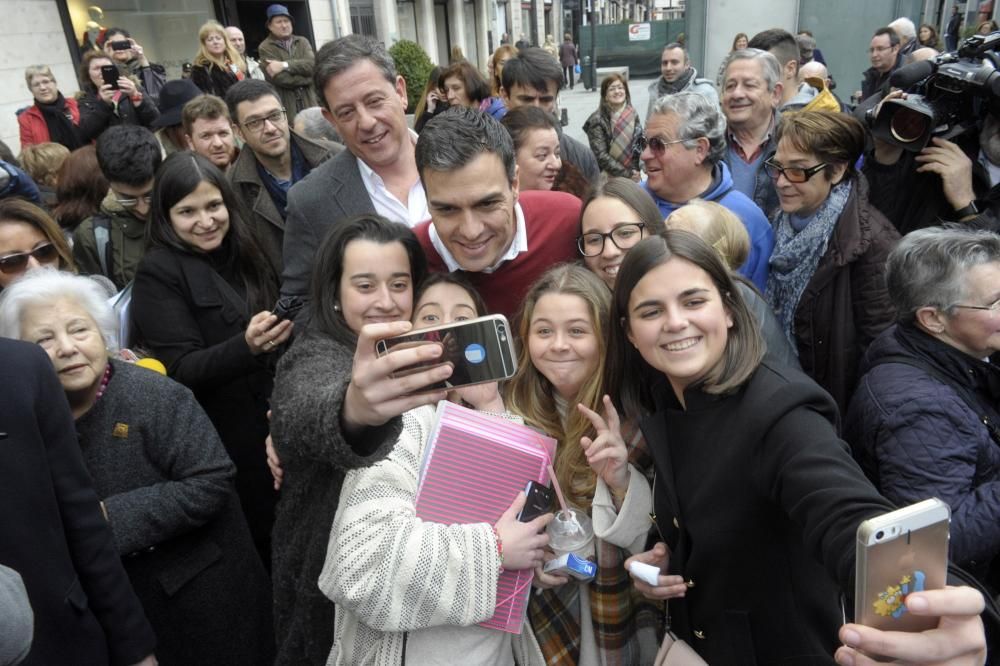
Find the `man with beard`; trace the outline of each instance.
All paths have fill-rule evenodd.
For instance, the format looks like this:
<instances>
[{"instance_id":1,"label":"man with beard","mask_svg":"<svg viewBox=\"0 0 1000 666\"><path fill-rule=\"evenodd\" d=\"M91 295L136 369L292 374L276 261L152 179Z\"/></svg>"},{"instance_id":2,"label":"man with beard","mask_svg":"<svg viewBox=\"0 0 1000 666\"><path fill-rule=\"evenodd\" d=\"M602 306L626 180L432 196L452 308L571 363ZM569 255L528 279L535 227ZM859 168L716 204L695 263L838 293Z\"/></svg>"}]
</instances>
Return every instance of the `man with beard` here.
<instances>
[{"instance_id":1,"label":"man with beard","mask_svg":"<svg viewBox=\"0 0 1000 666\"><path fill-rule=\"evenodd\" d=\"M654 105L660 97L681 92L696 92L702 94L718 108L719 100L717 91L710 80L697 77L697 70L691 66L688 53L684 46L677 42L666 44L661 54L661 77L652 83L648 88L649 98L647 117L652 114Z\"/></svg>"}]
</instances>

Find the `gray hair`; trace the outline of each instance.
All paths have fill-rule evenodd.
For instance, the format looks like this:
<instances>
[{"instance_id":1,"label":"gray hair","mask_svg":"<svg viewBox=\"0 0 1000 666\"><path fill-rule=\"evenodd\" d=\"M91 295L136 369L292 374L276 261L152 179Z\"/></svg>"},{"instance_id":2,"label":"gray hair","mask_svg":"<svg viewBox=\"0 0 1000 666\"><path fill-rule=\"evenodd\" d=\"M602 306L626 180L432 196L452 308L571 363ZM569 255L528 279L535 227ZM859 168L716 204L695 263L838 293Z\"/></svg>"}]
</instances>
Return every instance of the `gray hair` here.
<instances>
[{"instance_id":1,"label":"gray hair","mask_svg":"<svg viewBox=\"0 0 1000 666\"><path fill-rule=\"evenodd\" d=\"M954 225L916 230L906 235L890 253L886 265L886 279L889 296L897 309L897 322L912 322L920 308L930 306L950 313L965 296L965 281L967 272L976 266L1000 261L1000 235L990 231L975 231Z\"/></svg>"},{"instance_id":2,"label":"gray hair","mask_svg":"<svg viewBox=\"0 0 1000 666\"><path fill-rule=\"evenodd\" d=\"M732 63L739 60L751 60L760 62L762 74L767 86L768 91L773 91L777 83L782 82L782 69L776 57L769 52L758 49L748 48L730 53L724 61L723 72L723 89L725 85L725 74Z\"/></svg>"},{"instance_id":3,"label":"gray hair","mask_svg":"<svg viewBox=\"0 0 1000 666\"><path fill-rule=\"evenodd\" d=\"M888 27L898 34L901 41L908 41L914 39L916 36L916 31L915 24L908 18L904 17L900 17L888 24Z\"/></svg>"},{"instance_id":4,"label":"gray hair","mask_svg":"<svg viewBox=\"0 0 1000 666\"><path fill-rule=\"evenodd\" d=\"M382 42L366 35L350 34L324 44L317 53L315 59L313 80L316 93L322 105L329 108L323 92L330 80L365 59L371 61L380 71L385 79L391 84L395 85L397 74L395 64Z\"/></svg>"},{"instance_id":5,"label":"gray hair","mask_svg":"<svg viewBox=\"0 0 1000 666\"><path fill-rule=\"evenodd\" d=\"M30 88L32 80L35 76L46 76L56 83L56 79L50 67L47 65L41 64L43 65L34 65L28 66L25 70L25 81L29 88Z\"/></svg>"},{"instance_id":6,"label":"gray hair","mask_svg":"<svg viewBox=\"0 0 1000 666\"><path fill-rule=\"evenodd\" d=\"M295 117L294 124L297 128L298 133L310 139L317 140L325 140L340 143L344 143L339 134L323 113L322 107L314 106L299 111Z\"/></svg>"},{"instance_id":7,"label":"gray hair","mask_svg":"<svg viewBox=\"0 0 1000 666\"><path fill-rule=\"evenodd\" d=\"M697 146L696 140L703 137L709 140L708 164L713 166L722 160L727 149L726 136L727 121L716 105L698 92L682 92L661 97L654 103L651 115L675 114L680 121L676 139L684 139L683 146L691 150Z\"/></svg>"},{"instance_id":8,"label":"gray hair","mask_svg":"<svg viewBox=\"0 0 1000 666\"><path fill-rule=\"evenodd\" d=\"M495 154L500 158L506 172L509 183L513 183L516 165L514 143L510 133L493 117L478 110L461 107L453 107L434 117L425 125L418 138L415 149L415 160L421 180L425 183L424 174L426 170L447 173L462 168L484 153Z\"/></svg>"},{"instance_id":9,"label":"gray hair","mask_svg":"<svg viewBox=\"0 0 1000 666\"><path fill-rule=\"evenodd\" d=\"M30 271L4 289L0 296L0 337L21 339L21 322L27 308L33 305L46 304L62 300L68 300L80 306L95 322L108 350L114 353L118 348L118 319L109 303L106 289L90 278L51 268L37 268Z\"/></svg>"}]
</instances>

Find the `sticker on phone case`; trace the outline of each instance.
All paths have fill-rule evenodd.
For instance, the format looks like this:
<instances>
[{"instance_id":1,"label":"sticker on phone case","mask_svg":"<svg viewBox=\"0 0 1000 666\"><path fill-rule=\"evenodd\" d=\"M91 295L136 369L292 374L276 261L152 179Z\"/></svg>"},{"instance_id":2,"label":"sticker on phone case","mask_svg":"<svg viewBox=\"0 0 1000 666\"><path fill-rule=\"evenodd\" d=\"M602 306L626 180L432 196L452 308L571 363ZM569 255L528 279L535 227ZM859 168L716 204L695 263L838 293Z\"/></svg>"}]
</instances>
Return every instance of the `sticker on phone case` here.
<instances>
[{"instance_id":1,"label":"sticker on phone case","mask_svg":"<svg viewBox=\"0 0 1000 666\"><path fill-rule=\"evenodd\" d=\"M926 575L921 570L915 570L912 576L904 575L898 585L889 585L885 591L879 593L877 598L873 605L876 614L883 617L899 618L906 612L905 599L908 594L925 590L924 589Z\"/></svg>"}]
</instances>

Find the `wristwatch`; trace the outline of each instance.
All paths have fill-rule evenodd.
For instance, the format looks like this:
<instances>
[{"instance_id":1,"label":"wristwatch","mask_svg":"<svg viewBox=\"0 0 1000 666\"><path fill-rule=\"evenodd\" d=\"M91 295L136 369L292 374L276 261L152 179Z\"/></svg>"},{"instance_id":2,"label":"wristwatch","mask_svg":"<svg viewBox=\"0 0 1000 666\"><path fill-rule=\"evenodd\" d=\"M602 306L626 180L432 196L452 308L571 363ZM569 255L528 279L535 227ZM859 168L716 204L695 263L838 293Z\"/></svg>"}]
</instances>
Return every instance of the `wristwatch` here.
<instances>
[{"instance_id":1,"label":"wristwatch","mask_svg":"<svg viewBox=\"0 0 1000 666\"><path fill-rule=\"evenodd\" d=\"M959 221L965 221L976 217L981 213L974 200L966 206L954 212L953 217Z\"/></svg>"}]
</instances>

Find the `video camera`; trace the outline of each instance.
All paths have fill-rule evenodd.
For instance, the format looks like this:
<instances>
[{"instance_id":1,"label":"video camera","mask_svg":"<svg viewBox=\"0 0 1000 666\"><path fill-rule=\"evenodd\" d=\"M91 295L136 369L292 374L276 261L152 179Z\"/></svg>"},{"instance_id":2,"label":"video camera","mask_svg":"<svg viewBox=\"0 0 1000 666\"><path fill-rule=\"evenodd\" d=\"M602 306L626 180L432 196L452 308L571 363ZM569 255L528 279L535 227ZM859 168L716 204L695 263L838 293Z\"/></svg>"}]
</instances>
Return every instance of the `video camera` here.
<instances>
[{"instance_id":1,"label":"video camera","mask_svg":"<svg viewBox=\"0 0 1000 666\"><path fill-rule=\"evenodd\" d=\"M1000 31L987 35L975 35L965 40L956 52L942 54L932 59L911 63L900 68L890 76L890 85L907 92L907 98L887 100L866 112L865 119L875 138L909 151L920 152L934 136L950 140L977 128L979 121L988 111L1000 116L1000 61L997 51L1000 46Z\"/></svg>"}]
</instances>

